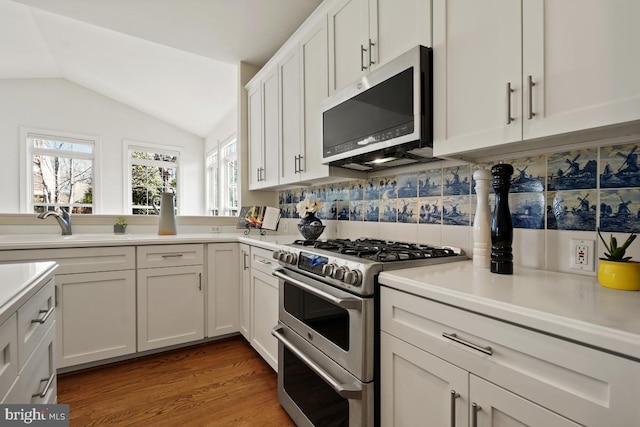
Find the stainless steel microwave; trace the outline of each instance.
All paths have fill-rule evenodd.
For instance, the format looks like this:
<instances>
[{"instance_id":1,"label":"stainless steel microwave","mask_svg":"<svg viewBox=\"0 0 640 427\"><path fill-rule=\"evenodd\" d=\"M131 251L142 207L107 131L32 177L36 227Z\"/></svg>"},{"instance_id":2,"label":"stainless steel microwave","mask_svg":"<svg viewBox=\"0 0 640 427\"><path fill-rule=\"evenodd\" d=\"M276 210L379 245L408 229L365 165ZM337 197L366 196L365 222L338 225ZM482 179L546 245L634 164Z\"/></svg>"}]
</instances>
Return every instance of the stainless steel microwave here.
<instances>
[{"instance_id":1,"label":"stainless steel microwave","mask_svg":"<svg viewBox=\"0 0 640 427\"><path fill-rule=\"evenodd\" d=\"M322 103L322 121L323 163L361 171L368 171L433 160L432 153L432 55L430 47L417 46L337 92Z\"/></svg>"}]
</instances>

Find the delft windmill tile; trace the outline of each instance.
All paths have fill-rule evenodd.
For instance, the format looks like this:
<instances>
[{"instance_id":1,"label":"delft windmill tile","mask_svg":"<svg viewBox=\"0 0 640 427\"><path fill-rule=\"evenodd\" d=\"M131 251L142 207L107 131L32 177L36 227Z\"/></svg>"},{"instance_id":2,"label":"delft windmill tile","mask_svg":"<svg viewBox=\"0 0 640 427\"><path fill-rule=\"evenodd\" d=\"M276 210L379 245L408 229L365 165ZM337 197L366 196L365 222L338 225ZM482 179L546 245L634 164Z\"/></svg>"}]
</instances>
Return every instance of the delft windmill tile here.
<instances>
[{"instance_id":1,"label":"delft windmill tile","mask_svg":"<svg viewBox=\"0 0 640 427\"><path fill-rule=\"evenodd\" d=\"M292 204L293 203L297 203L301 201L301 190L299 189L295 189L297 190L293 190Z\"/></svg>"},{"instance_id":2,"label":"delft windmill tile","mask_svg":"<svg viewBox=\"0 0 640 427\"><path fill-rule=\"evenodd\" d=\"M512 165L514 169L514 173L511 178L511 182L510 193L539 192L544 191L544 184L546 173L546 160L545 156L536 156L532 157L514 159L504 162Z\"/></svg>"},{"instance_id":3,"label":"delft windmill tile","mask_svg":"<svg viewBox=\"0 0 640 427\"><path fill-rule=\"evenodd\" d=\"M398 214L397 205L397 199L393 198L389 198L385 199L379 199L379 222L397 222L397 212Z\"/></svg>"},{"instance_id":4,"label":"delft windmill tile","mask_svg":"<svg viewBox=\"0 0 640 427\"><path fill-rule=\"evenodd\" d=\"M282 191L278 193L278 202L279 206L281 206L286 203L283 201L285 200L284 191L283 193Z\"/></svg>"},{"instance_id":5,"label":"delft windmill tile","mask_svg":"<svg viewBox=\"0 0 640 427\"><path fill-rule=\"evenodd\" d=\"M478 170L483 169L484 169L490 172L492 167L494 163L477 163L479 164L475 164L471 165L471 175L472 179L471 186L471 194L476 194L476 181L473 177L473 173ZM490 187L490 193L493 193L494 191L491 185L491 179L489 183Z\"/></svg>"},{"instance_id":6,"label":"delft windmill tile","mask_svg":"<svg viewBox=\"0 0 640 427\"><path fill-rule=\"evenodd\" d=\"M470 185L470 165L462 165L460 166L451 167L443 169L443 195L447 196L452 195L469 195L471 186Z\"/></svg>"},{"instance_id":7,"label":"delft windmill tile","mask_svg":"<svg viewBox=\"0 0 640 427\"><path fill-rule=\"evenodd\" d=\"M418 175L418 197L427 197L442 196L442 181L443 183L442 175L443 177L442 169L438 168L419 172Z\"/></svg>"},{"instance_id":8,"label":"delft windmill tile","mask_svg":"<svg viewBox=\"0 0 640 427\"><path fill-rule=\"evenodd\" d=\"M328 186L326 185L319 185L318 188L317 197L320 201L325 202L329 202L332 200L329 200L328 195Z\"/></svg>"},{"instance_id":9,"label":"delft windmill tile","mask_svg":"<svg viewBox=\"0 0 640 427\"><path fill-rule=\"evenodd\" d=\"M379 200L379 190L380 178L368 178L364 186L365 187L364 200Z\"/></svg>"},{"instance_id":10,"label":"delft windmill tile","mask_svg":"<svg viewBox=\"0 0 640 427\"><path fill-rule=\"evenodd\" d=\"M397 196L397 176L385 176L380 179L380 199L395 199Z\"/></svg>"},{"instance_id":11,"label":"delft windmill tile","mask_svg":"<svg viewBox=\"0 0 640 427\"><path fill-rule=\"evenodd\" d=\"M597 153L597 148L568 151L549 155L547 161L547 189L550 191L563 190L588 189L595 189L598 172Z\"/></svg>"},{"instance_id":12,"label":"delft windmill tile","mask_svg":"<svg viewBox=\"0 0 640 427\"><path fill-rule=\"evenodd\" d=\"M537 192L533 193L513 193L509 195L509 207L512 220L512 224L514 228L534 229L544 229L544 223L545 201L543 192Z\"/></svg>"},{"instance_id":13,"label":"delft windmill tile","mask_svg":"<svg viewBox=\"0 0 640 427\"><path fill-rule=\"evenodd\" d=\"M339 201L348 201L349 199L349 186L348 182L339 182L341 183L337 183L335 188L336 190L336 200Z\"/></svg>"},{"instance_id":14,"label":"delft windmill tile","mask_svg":"<svg viewBox=\"0 0 640 427\"><path fill-rule=\"evenodd\" d=\"M333 202L338 201L339 196L338 185L336 184L329 184L327 185L326 186L326 197L328 202Z\"/></svg>"},{"instance_id":15,"label":"delft windmill tile","mask_svg":"<svg viewBox=\"0 0 640 427\"><path fill-rule=\"evenodd\" d=\"M612 190L600 190L600 227L603 231L614 232L640 232L640 191L637 189L616 189Z\"/></svg>"},{"instance_id":16,"label":"delft windmill tile","mask_svg":"<svg viewBox=\"0 0 640 427\"><path fill-rule=\"evenodd\" d=\"M584 189L582 190L567 190L548 193L546 210L547 214L547 228L557 230L570 230L595 231L596 227L596 218L597 202L595 189Z\"/></svg>"},{"instance_id":17,"label":"delft windmill tile","mask_svg":"<svg viewBox=\"0 0 640 427\"><path fill-rule=\"evenodd\" d=\"M397 222L402 223L417 223L418 221L419 210L418 207L418 199L414 197L415 198L402 198L398 199L397 206Z\"/></svg>"},{"instance_id":18,"label":"delft windmill tile","mask_svg":"<svg viewBox=\"0 0 640 427\"><path fill-rule=\"evenodd\" d=\"M363 200L365 195L365 189L367 186L367 180L354 180L349 182L349 200L354 201L359 200Z\"/></svg>"},{"instance_id":19,"label":"delft windmill tile","mask_svg":"<svg viewBox=\"0 0 640 427\"><path fill-rule=\"evenodd\" d=\"M447 196L443 197L442 216L443 224L448 225L462 225L469 226L470 222L470 195L457 195L453 196Z\"/></svg>"},{"instance_id":20,"label":"delft windmill tile","mask_svg":"<svg viewBox=\"0 0 640 427\"><path fill-rule=\"evenodd\" d=\"M419 211L419 218L418 220L420 224L442 224L442 197L422 197L418 199Z\"/></svg>"},{"instance_id":21,"label":"delft windmill tile","mask_svg":"<svg viewBox=\"0 0 640 427\"><path fill-rule=\"evenodd\" d=\"M398 175L397 180L397 190L398 198L417 198L417 173Z\"/></svg>"},{"instance_id":22,"label":"delft windmill tile","mask_svg":"<svg viewBox=\"0 0 640 427\"><path fill-rule=\"evenodd\" d=\"M640 167L638 164L638 148L640 148L640 143L626 144L600 148L600 188L611 188L640 187Z\"/></svg>"},{"instance_id":23,"label":"delft windmill tile","mask_svg":"<svg viewBox=\"0 0 640 427\"><path fill-rule=\"evenodd\" d=\"M350 212L350 205L348 201L338 201L337 203L336 201L337 216L337 220L342 221L347 221L349 220Z\"/></svg>"},{"instance_id":24,"label":"delft windmill tile","mask_svg":"<svg viewBox=\"0 0 640 427\"><path fill-rule=\"evenodd\" d=\"M379 213L380 209L378 203L378 199L374 200L367 200L364 206L365 209L363 213L364 215L364 221L371 222L379 222Z\"/></svg>"},{"instance_id":25,"label":"delft windmill tile","mask_svg":"<svg viewBox=\"0 0 640 427\"><path fill-rule=\"evenodd\" d=\"M349 219L351 221L363 221L364 219L365 206L367 202L360 200L355 201L350 201L349 204L350 204Z\"/></svg>"},{"instance_id":26,"label":"delft windmill tile","mask_svg":"<svg viewBox=\"0 0 640 427\"><path fill-rule=\"evenodd\" d=\"M324 202L322 208L316 215L319 219L326 220L335 220L337 217L337 211L336 202Z\"/></svg>"}]
</instances>

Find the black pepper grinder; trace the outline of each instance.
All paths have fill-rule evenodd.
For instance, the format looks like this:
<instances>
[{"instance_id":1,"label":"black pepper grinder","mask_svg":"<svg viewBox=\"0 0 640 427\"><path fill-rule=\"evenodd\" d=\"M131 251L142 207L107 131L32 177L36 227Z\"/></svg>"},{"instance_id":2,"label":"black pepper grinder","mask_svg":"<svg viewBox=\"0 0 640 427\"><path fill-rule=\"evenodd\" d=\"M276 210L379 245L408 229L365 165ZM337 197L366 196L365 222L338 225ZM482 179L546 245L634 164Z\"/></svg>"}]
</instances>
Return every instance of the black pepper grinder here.
<instances>
[{"instance_id":1,"label":"black pepper grinder","mask_svg":"<svg viewBox=\"0 0 640 427\"><path fill-rule=\"evenodd\" d=\"M491 222L491 241L492 242L490 272L500 274L513 274L513 258L512 251L513 229L510 211L508 201L508 197L510 185L510 178L514 171L513 167L508 164L499 164L494 166L490 169L493 176L492 185L495 192L495 207Z\"/></svg>"}]
</instances>

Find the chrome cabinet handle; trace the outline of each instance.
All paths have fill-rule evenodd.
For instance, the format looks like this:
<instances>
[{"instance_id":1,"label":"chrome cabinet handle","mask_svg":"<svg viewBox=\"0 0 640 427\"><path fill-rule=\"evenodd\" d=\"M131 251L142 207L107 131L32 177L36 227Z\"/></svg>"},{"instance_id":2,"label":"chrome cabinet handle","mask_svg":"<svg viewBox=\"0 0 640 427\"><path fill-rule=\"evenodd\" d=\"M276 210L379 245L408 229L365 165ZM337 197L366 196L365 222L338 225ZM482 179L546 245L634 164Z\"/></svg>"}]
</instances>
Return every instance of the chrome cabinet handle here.
<instances>
[{"instance_id":1,"label":"chrome cabinet handle","mask_svg":"<svg viewBox=\"0 0 640 427\"><path fill-rule=\"evenodd\" d=\"M303 171L301 160L302 162L303 157L304 156L300 155L298 157L298 173L302 173L304 170Z\"/></svg>"},{"instance_id":2,"label":"chrome cabinet handle","mask_svg":"<svg viewBox=\"0 0 640 427\"><path fill-rule=\"evenodd\" d=\"M477 427L478 425L477 417L477 413L481 410L481 406L478 405L474 402L472 405L472 418L471 427Z\"/></svg>"},{"instance_id":3,"label":"chrome cabinet handle","mask_svg":"<svg viewBox=\"0 0 640 427\"><path fill-rule=\"evenodd\" d=\"M35 323L44 324L48 319L55 309L55 305L54 307L52 307L47 310L39 310L39 314L43 314L44 312L44 316L42 318L34 319L31 320L31 323Z\"/></svg>"},{"instance_id":4,"label":"chrome cabinet handle","mask_svg":"<svg viewBox=\"0 0 640 427\"><path fill-rule=\"evenodd\" d=\"M367 68L364 64L364 53L368 50L363 46L365 45L361 45L360 53L361 65L361 71L363 71L367 69Z\"/></svg>"},{"instance_id":5,"label":"chrome cabinet handle","mask_svg":"<svg viewBox=\"0 0 640 427\"><path fill-rule=\"evenodd\" d=\"M488 346L483 347L481 346L458 337L456 333L442 333L443 337L479 351L488 355L493 355L492 347Z\"/></svg>"},{"instance_id":6,"label":"chrome cabinet handle","mask_svg":"<svg viewBox=\"0 0 640 427\"><path fill-rule=\"evenodd\" d=\"M199 279L199 291L202 291L202 273L198 273Z\"/></svg>"},{"instance_id":7,"label":"chrome cabinet handle","mask_svg":"<svg viewBox=\"0 0 640 427\"><path fill-rule=\"evenodd\" d=\"M247 260L248 256L249 255L245 252L243 252L243 270L247 270L248 268Z\"/></svg>"},{"instance_id":8,"label":"chrome cabinet handle","mask_svg":"<svg viewBox=\"0 0 640 427\"><path fill-rule=\"evenodd\" d=\"M298 173L298 156L296 156L298 155L294 156L294 173Z\"/></svg>"},{"instance_id":9,"label":"chrome cabinet handle","mask_svg":"<svg viewBox=\"0 0 640 427\"><path fill-rule=\"evenodd\" d=\"M511 122L515 120L511 115L511 95L514 91L515 90L511 88L511 84L509 81L506 86L507 96L507 119L506 123L507 125L511 124Z\"/></svg>"},{"instance_id":10,"label":"chrome cabinet handle","mask_svg":"<svg viewBox=\"0 0 640 427\"><path fill-rule=\"evenodd\" d=\"M45 378L40 381L40 383L46 381L46 383L44 389L39 393L34 394L30 397L34 397L45 398L52 385L55 378L56 373L53 373L50 378Z\"/></svg>"},{"instance_id":11,"label":"chrome cabinet handle","mask_svg":"<svg viewBox=\"0 0 640 427\"><path fill-rule=\"evenodd\" d=\"M450 417L451 423L451 427L456 427L456 399L460 397L460 394L455 391L456 390L451 390L450 393L450 403L451 413Z\"/></svg>"},{"instance_id":12,"label":"chrome cabinet handle","mask_svg":"<svg viewBox=\"0 0 640 427\"><path fill-rule=\"evenodd\" d=\"M162 255L163 260L164 259L175 258L179 258L183 257L183 254L170 254L166 255Z\"/></svg>"},{"instance_id":13,"label":"chrome cabinet handle","mask_svg":"<svg viewBox=\"0 0 640 427\"><path fill-rule=\"evenodd\" d=\"M373 50L372 47L375 46L375 42L374 44L370 38L369 40L369 66L374 65L375 63L372 58L373 54Z\"/></svg>"},{"instance_id":14,"label":"chrome cabinet handle","mask_svg":"<svg viewBox=\"0 0 640 427\"><path fill-rule=\"evenodd\" d=\"M338 382L329 374L325 371L317 364L297 348L291 342L287 340L281 332L284 328L281 326L276 326L270 333L289 350L327 383L337 394L346 399L361 399L362 395L362 389L357 387L355 384L342 384Z\"/></svg>"},{"instance_id":15,"label":"chrome cabinet handle","mask_svg":"<svg viewBox=\"0 0 640 427\"><path fill-rule=\"evenodd\" d=\"M271 262L263 259L262 259L257 262L260 262L262 264L271 266L272 264Z\"/></svg>"},{"instance_id":16,"label":"chrome cabinet handle","mask_svg":"<svg viewBox=\"0 0 640 427\"><path fill-rule=\"evenodd\" d=\"M356 298L339 298L315 287L293 278L283 273L281 269L277 269L272 272L274 276L293 284L297 287L309 293L325 300L339 307L346 309L361 309L362 305L362 302Z\"/></svg>"},{"instance_id":17,"label":"chrome cabinet handle","mask_svg":"<svg viewBox=\"0 0 640 427\"><path fill-rule=\"evenodd\" d=\"M532 77L530 74L527 79L528 93L528 119L530 120L536 115L533 111L533 107L532 94L533 86L535 86L535 82L533 82Z\"/></svg>"},{"instance_id":18,"label":"chrome cabinet handle","mask_svg":"<svg viewBox=\"0 0 640 427\"><path fill-rule=\"evenodd\" d=\"M59 306L58 305L58 287L56 284L54 287L54 293L55 307Z\"/></svg>"}]
</instances>

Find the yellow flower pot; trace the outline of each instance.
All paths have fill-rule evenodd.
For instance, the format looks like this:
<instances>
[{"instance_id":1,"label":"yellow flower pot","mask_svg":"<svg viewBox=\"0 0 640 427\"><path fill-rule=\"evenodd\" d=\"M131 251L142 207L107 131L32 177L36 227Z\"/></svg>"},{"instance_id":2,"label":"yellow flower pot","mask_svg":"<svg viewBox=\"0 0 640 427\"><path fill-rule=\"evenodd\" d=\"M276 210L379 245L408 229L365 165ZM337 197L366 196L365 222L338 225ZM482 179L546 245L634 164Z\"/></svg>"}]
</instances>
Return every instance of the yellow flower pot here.
<instances>
[{"instance_id":1,"label":"yellow flower pot","mask_svg":"<svg viewBox=\"0 0 640 427\"><path fill-rule=\"evenodd\" d=\"M601 259L598 271L598 281L602 286L615 289L624 290L636 291L640 290L640 263L632 261L626 262L618 262Z\"/></svg>"}]
</instances>

